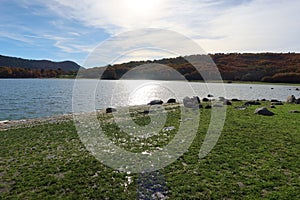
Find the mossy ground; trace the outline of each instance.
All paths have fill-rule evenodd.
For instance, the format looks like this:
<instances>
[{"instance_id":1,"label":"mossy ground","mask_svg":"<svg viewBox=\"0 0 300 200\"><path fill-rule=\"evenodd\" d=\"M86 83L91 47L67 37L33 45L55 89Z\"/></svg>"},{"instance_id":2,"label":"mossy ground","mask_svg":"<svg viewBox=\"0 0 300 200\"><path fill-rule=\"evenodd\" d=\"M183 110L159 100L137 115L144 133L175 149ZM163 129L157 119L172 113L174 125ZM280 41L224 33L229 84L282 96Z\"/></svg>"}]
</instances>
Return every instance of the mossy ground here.
<instances>
[{"instance_id":1,"label":"mossy ground","mask_svg":"<svg viewBox=\"0 0 300 200\"><path fill-rule=\"evenodd\" d=\"M289 110L300 110L300 105L288 105L278 106L271 110L276 114L271 117L252 114L257 106L252 106L244 110L233 109L243 102L235 102L233 106L227 106L227 117L221 136L212 151L204 158L199 161L198 154L210 120L210 110L201 109L201 116L200 125L197 136L187 152L173 163L159 171L164 177L169 199L300 199L300 122L300 114L294 113L289 113ZM22 128L0 132L0 199L137 199L139 175L122 173L105 166L95 159L85 148L78 137L74 123L71 121L54 124L41 125L29 128ZM126 142L129 136L121 133L114 122L107 122L102 125L111 139L115 138L115 144L138 152L166 145L169 140L177 133L173 130L149 140L144 140L144 144L154 143L155 145L141 145L140 141ZM177 124L180 118L180 110L170 109L166 126ZM149 123L149 117L141 114L133 115L135 122L141 125ZM100 115L99 118L108 120L111 115ZM268 106L270 102L263 102L264 106ZM133 182L128 182L129 175Z\"/></svg>"}]
</instances>

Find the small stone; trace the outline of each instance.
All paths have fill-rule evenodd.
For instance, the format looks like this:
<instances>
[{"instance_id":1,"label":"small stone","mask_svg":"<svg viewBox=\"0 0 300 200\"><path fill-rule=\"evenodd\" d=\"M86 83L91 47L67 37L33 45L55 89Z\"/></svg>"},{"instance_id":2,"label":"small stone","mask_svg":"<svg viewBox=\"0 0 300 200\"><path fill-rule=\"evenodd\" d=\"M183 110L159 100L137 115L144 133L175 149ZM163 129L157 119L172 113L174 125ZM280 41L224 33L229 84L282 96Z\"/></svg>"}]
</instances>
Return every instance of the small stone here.
<instances>
[{"instance_id":1,"label":"small stone","mask_svg":"<svg viewBox=\"0 0 300 200\"><path fill-rule=\"evenodd\" d=\"M238 186L241 188L245 188L245 185L241 182L237 182Z\"/></svg>"},{"instance_id":2,"label":"small stone","mask_svg":"<svg viewBox=\"0 0 300 200\"><path fill-rule=\"evenodd\" d=\"M291 110L288 112L293 113L300 113L300 111L298 110Z\"/></svg>"}]
</instances>

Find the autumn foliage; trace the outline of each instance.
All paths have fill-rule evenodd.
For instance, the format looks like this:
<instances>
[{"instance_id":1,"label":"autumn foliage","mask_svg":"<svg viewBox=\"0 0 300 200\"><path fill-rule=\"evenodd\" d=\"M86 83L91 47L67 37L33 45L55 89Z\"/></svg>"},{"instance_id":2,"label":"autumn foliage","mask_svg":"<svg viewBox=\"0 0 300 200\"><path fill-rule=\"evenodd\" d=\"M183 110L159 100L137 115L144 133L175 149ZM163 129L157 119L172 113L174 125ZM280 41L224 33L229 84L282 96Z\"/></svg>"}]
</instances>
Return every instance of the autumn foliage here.
<instances>
[{"instance_id":1,"label":"autumn foliage","mask_svg":"<svg viewBox=\"0 0 300 200\"><path fill-rule=\"evenodd\" d=\"M300 54L296 53L260 53L256 54L246 53L242 54L238 53L234 53L226 54L221 53L217 54L213 54L209 55L218 68L223 80L240 81L254 81L277 82L300 83ZM99 67L86 70L80 75L85 78L100 78L98 74L102 74L102 79L119 79L124 77L129 72L138 66L148 64L152 64L148 68L144 68L135 73L139 76L131 77L129 76L125 78L141 79L145 78L152 79L163 79L170 80L170 69L160 66L164 65L176 70L188 80L203 80L202 74L206 74L205 78L213 79L216 75L212 68L212 63L207 61L207 56L201 55L193 55L191 56L181 57L150 61L131 62L107 66L107 68ZM201 74L194 68L192 64L186 60L202 60L198 64L201 68Z\"/></svg>"},{"instance_id":2,"label":"autumn foliage","mask_svg":"<svg viewBox=\"0 0 300 200\"><path fill-rule=\"evenodd\" d=\"M44 70L44 69L38 70L40 69L33 69L19 68L1 67L0 68L0 78L56 78L60 77L64 75L69 75L73 74L70 72L66 72L60 69L55 70L51 69Z\"/></svg>"}]
</instances>

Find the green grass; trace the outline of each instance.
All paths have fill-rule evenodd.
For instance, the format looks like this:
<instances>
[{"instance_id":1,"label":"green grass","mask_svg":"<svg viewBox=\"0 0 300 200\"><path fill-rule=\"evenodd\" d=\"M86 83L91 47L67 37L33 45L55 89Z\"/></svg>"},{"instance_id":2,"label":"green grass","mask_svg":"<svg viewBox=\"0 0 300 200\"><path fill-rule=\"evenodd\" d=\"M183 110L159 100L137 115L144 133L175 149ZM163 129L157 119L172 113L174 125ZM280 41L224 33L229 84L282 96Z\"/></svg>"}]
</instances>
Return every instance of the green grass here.
<instances>
[{"instance_id":1,"label":"green grass","mask_svg":"<svg viewBox=\"0 0 300 200\"><path fill-rule=\"evenodd\" d=\"M243 103L237 102L232 106L228 106L226 122L220 138L217 144L209 155L199 161L198 154L210 120L210 110L201 109L201 120L197 136L187 152L173 163L160 171L163 175L167 186L169 199L300 199L300 159L300 128L299 124L300 114L288 112L291 110L300 109L300 105L288 105L278 106L271 110L276 114L271 117L253 115L254 109L261 106L252 106L245 110L237 110L233 107ZM105 166L98 161L88 152L80 141L73 122L63 122L65 123L43 125L0 132L0 199L136 199L137 193L138 174L131 174L133 181L130 185L127 181L128 174L117 171ZM98 116L103 122L101 127L107 131L106 135L112 139L117 138L115 143L123 148L136 152L151 150L156 147L163 147L176 134L176 130L140 141L130 140L131 136L122 133L112 119L112 115L105 115ZM166 126L173 125L178 128L181 111L169 109ZM136 114L131 115L137 124L146 125L150 122L148 116ZM269 101L263 103L269 106Z\"/></svg>"}]
</instances>

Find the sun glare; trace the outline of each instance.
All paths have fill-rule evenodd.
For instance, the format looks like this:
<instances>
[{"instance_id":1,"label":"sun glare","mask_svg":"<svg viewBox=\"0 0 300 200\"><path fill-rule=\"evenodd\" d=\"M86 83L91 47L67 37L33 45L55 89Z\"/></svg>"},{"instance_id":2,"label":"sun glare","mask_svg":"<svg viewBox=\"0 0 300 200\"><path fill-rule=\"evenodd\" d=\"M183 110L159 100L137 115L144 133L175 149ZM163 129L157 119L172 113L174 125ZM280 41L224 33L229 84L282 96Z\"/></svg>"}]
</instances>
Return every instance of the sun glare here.
<instances>
[{"instance_id":1,"label":"sun glare","mask_svg":"<svg viewBox=\"0 0 300 200\"><path fill-rule=\"evenodd\" d=\"M123 0L124 5L128 12L135 15L143 16L152 15L155 11L159 5L159 0Z\"/></svg>"}]
</instances>

